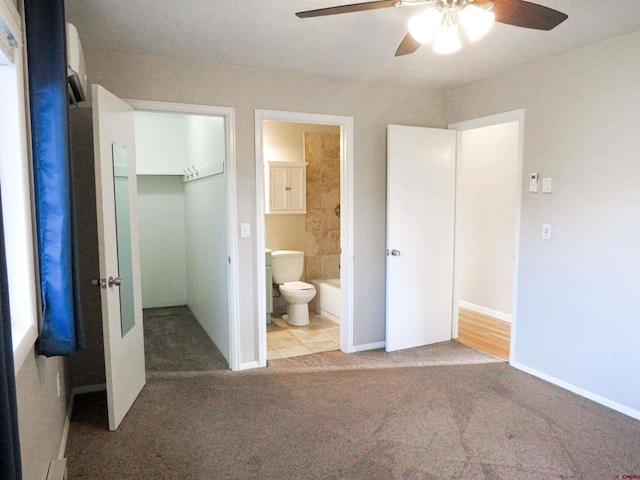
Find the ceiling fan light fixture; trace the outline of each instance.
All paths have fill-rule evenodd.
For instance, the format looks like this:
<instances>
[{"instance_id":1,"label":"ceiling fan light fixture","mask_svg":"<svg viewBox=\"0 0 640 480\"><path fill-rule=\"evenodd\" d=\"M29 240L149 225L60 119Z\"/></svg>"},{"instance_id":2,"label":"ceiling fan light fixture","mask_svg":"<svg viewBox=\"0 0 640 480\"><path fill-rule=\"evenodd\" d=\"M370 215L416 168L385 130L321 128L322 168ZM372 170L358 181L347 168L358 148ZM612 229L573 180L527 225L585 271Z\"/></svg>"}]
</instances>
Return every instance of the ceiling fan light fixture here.
<instances>
[{"instance_id":1,"label":"ceiling fan light fixture","mask_svg":"<svg viewBox=\"0 0 640 480\"><path fill-rule=\"evenodd\" d=\"M474 42L474 41L478 40L488 33L495 20L495 14L490 10L474 5L467 5L458 13L458 18L466 33L470 41Z\"/></svg>"},{"instance_id":2,"label":"ceiling fan light fixture","mask_svg":"<svg viewBox=\"0 0 640 480\"><path fill-rule=\"evenodd\" d=\"M441 54L448 54L456 52L462 47L458 33L457 23L453 25L441 25L437 32L433 46L434 51Z\"/></svg>"},{"instance_id":3,"label":"ceiling fan light fixture","mask_svg":"<svg viewBox=\"0 0 640 480\"><path fill-rule=\"evenodd\" d=\"M439 26L442 14L437 8L429 8L428 9L410 18L408 22L408 29L414 39L423 44L426 44L431 42L435 36Z\"/></svg>"}]
</instances>

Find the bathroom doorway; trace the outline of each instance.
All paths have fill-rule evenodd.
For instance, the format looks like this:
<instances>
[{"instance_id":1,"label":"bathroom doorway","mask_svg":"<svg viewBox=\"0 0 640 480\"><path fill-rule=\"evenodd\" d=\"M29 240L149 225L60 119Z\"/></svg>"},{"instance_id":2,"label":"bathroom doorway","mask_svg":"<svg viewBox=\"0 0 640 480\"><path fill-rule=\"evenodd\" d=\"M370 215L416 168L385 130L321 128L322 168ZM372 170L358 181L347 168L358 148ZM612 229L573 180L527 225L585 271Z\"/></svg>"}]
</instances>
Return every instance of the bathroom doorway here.
<instances>
[{"instance_id":1,"label":"bathroom doorway","mask_svg":"<svg viewBox=\"0 0 640 480\"><path fill-rule=\"evenodd\" d=\"M265 314L259 316L261 366L265 366L268 360L335 350L349 351L352 343L350 306L351 302L351 191L347 186L351 178L349 128L351 119L280 112L256 112L257 185L262 186L259 193L257 245L259 270L258 275L264 291L263 302ZM287 322L287 303L278 286L265 279L265 266L270 265L271 251L292 250L305 253L301 281L315 288L316 294L309 304L309 325L295 326ZM279 185L280 181L275 175L281 175L287 185ZM298 182L301 177L304 184L300 194ZM282 197L278 189L282 187L287 197Z\"/></svg>"}]
</instances>

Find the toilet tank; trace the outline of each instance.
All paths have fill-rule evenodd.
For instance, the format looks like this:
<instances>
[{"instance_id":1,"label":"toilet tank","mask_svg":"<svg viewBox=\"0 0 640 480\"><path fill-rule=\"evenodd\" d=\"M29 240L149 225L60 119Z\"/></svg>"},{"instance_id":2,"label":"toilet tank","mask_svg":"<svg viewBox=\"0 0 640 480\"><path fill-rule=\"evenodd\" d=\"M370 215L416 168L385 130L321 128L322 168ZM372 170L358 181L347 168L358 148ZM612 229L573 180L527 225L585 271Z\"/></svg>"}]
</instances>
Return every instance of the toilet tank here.
<instances>
[{"instance_id":1,"label":"toilet tank","mask_svg":"<svg viewBox=\"0 0 640 480\"><path fill-rule=\"evenodd\" d=\"M276 250L272 252L272 260L273 282L280 285L287 282L299 281L302 277L304 264L304 252L292 250Z\"/></svg>"}]
</instances>

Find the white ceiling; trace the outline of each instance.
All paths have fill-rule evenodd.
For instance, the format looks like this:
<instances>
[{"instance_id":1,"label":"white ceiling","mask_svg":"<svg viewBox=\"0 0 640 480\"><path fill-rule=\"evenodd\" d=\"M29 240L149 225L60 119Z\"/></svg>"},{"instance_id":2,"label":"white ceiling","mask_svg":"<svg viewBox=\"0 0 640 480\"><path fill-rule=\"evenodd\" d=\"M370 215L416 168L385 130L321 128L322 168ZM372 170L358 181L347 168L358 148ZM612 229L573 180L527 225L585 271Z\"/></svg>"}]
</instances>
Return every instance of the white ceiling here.
<instances>
[{"instance_id":1,"label":"white ceiling","mask_svg":"<svg viewBox=\"0 0 640 480\"><path fill-rule=\"evenodd\" d=\"M67 20L75 24L85 47L185 58L195 60L372 80L426 85L434 87L453 87L469 83L516 67L640 29L640 0L540 0L536 2L568 14L569 18L554 30L547 32L496 24L487 36L474 44L463 41L463 49L451 55L437 55L428 44L409 56L394 57L395 50L406 33L407 19L421 7L385 9L305 19L296 18L295 12L357 2L356 0L65 0Z\"/></svg>"}]
</instances>

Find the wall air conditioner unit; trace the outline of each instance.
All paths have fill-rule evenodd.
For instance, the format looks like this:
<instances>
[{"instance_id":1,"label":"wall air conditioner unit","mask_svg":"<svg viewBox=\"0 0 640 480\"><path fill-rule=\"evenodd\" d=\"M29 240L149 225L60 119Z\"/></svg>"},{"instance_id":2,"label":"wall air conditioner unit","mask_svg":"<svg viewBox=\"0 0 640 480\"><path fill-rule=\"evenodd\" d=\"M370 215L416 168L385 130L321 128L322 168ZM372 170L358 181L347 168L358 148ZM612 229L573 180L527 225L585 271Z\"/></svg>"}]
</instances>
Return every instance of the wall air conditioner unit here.
<instances>
[{"instance_id":1,"label":"wall air conditioner unit","mask_svg":"<svg viewBox=\"0 0 640 480\"><path fill-rule=\"evenodd\" d=\"M76 104L85 100L86 96L87 81L86 74L86 68L82 48L76 27L72 24L66 22L66 34L68 86L69 95L71 103Z\"/></svg>"}]
</instances>

